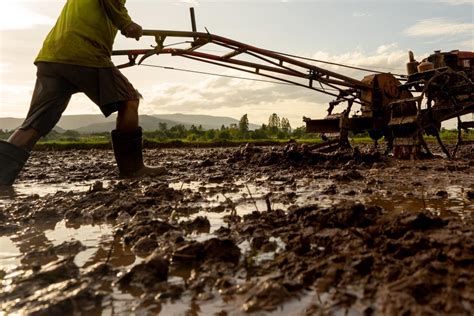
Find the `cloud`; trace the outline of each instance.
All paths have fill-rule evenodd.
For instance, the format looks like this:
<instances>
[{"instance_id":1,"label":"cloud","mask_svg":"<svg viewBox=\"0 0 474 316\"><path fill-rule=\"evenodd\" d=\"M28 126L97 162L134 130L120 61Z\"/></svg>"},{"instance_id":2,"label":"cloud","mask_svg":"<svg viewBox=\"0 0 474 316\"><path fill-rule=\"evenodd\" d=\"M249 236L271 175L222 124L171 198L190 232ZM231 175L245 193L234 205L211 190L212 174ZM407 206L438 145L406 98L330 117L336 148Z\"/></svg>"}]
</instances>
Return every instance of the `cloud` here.
<instances>
[{"instance_id":1,"label":"cloud","mask_svg":"<svg viewBox=\"0 0 474 316\"><path fill-rule=\"evenodd\" d=\"M405 29L404 34L413 37L438 37L442 35L447 35L451 36L456 35L471 35L474 30L474 23L456 22L450 21L444 18L432 18L419 21L415 25L408 27L410 28Z\"/></svg>"},{"instance_id":2,"label":"cloud","mask_svg":"<svg viewBox=\"0 0 474 316\"><path fill-rule=\"evenodd\" d=\"M39 25L53 25L55 21L51 18L34 12L28 9L23 5L19 3L7 1L8 2L2 3L2 9L0 12L0 30L10 30L27 29L32 28Z\"/></svg>"},{"instance_id":3,"label":"cloud","mask_svg":"<svg viewBox=\"0 0 474 316\"><path fill-rule=\"evenodd\" d=\"M31 96L33 87L33 83L21 85L22 84L6 84L0 81L0 117L20 117L26 115L26 109L28 109L24 105L29 103ZM18 111L19 107L23 110Z\"/></svg>"},{"instance_id":4,"label":"cloud","mask_svg":"<svg viewBox=\"0 0 474 316\"><path fill-rule=\"evenodd\" d=\"M471 51L474 51L474 39L472 38L470 39L469 39L460 43L460 47L465 48Z\"/></svg>"},{"instance_id":5,"label":"cloud","mask_svg":"<svg viewBox=\"0 0 474 316\"><path fill-rule=\"evenodd\" d=\"M182 4L194 6L198 6L199 5L199 1L197 0L179 0L178 2Z\"/></svg>"},{"instance_id":6,"label":"cloud","mask_svg":"<svg viewBox=\"0 0 474 316\"><path fill-rule=\"evenodd\" d=\"M407 56L407 52L398 48L398 43L383 44L376 48L375 53L371 54L359 49L341 54L333 55L326 52L320 51L313 54L311 58L329 61L336 63L388 72L397 73L404 72L404 65L406 62ZM360 71L351 70L340 66L336 66L320 64L319 66L355 78L365 75L360 73Z\"/></svg>"},{"instance_id":7,"label":"cloud","mask_svg":"<svg viewBox=\"0 0 474 316\"><path fill-rule=\"evenodd\" d=\"M11 64L7 63L0 63L0 75L4 74L9 72L11 67Z\"/></svg>"},{"instance_id":8,"label":"cloud","mask_svg":"<svg viewBox=\"0 0 474 316\"><path fill-rule=\"evenodd\" d=\"M389 44L381 45L377 48L376 53L378 54L382 54L387 53L396 49L397 47L398 49L398 44L396 43L393 43Z\"/></svg>"},{"instance_id":9,"label":"cloud","mask_svg":"<svg viewBox=\"0 0 474 316\"><path fill-rule=\"evenodd\" d=\"M446 4L451 5L472 5L474 4L474 0L438 0L437 2Z\"/></svg>"},{"instance_id":10,"label":"cloud","mask_svg":"<svg viewBox=\"0 0 474 316\"><path fill-rule=\"evenodd\" d=\"M358 18L372 17L372 14L367 12L354 12L353 15L353 17Z\"/></svg>"}]
</instances>

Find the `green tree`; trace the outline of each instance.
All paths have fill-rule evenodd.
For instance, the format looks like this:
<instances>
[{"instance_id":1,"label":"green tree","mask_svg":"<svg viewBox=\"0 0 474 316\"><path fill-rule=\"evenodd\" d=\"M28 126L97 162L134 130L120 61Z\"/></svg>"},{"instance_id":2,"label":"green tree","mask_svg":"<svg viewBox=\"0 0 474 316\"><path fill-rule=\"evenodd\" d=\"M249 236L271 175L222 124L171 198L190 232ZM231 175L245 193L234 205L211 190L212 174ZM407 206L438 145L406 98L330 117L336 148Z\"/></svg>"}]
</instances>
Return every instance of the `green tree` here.
<instances>
[{"instance_id":1,"label":"green tree","mask_svg":"<svg viewBox=\"0 0 474 316\"><path fill-rule=\"evenodd\" d=\"M288 134L284 132L281 130L277 132L276 137L279 139L284 139L288 137Z\"/></svg>"},{"instance_id":2,"label":"green tree","mask_svg":"<svg viewBox=\"0 0 474 316\"><path fill-rule=\"evenodd\" d=\"M239 129L239 136L243 138L247 138L248 137L249 127L249 122L247 114L244 114L241 118L238 125Z\"/></svg>"},{"instance_id":3,"label":"green tree","mask_svg":"<svg viewBox=\"0 0 474 316\"><path fill-rule=\"evenodd\" d=\"M275 128L279 129L281 126L281 122L279 116L275 113L274 113L269 117L268 126L270 128Z\"/></svg>"},{"instance_id":4,"label":"green tree","mask_svg":"<svg viewBox=\"0 0 474 316\"><path fill-rule=\"evenodd\" d=\"M185 138L187 135L187 131L184 125L180 124L179 124L170 128L169 133L170 138L181 139Z\"/></svg>"},{"instance_id":5,"label":"green tree","mask_svg":"<svg viewBox=\"0 0 474 316\"><path fill-rule=\"evenodd\" d=\"M285 133L290 133L291 131L291 126L289 120L286 118L282 118L281 121L281 130Z\"/></svg>"},{"instance_id":6,"label":"green tree","mask_svg":"<svg viewBox=\"0 0 474 316\"><path fill-rule=\"evenodd\" d=\"M262 124L261 128L257 129L253 131L252 130L250 137L253 139L264 139L268 138L268 129L266 125L264 124Z\"/></svg>"},{"instance_id":7,"label":"green tree","mask_svg":"<svg viewBox=\"0 0 474 316\"><path fill-rule=\"evenodd\" d=\"M231 137L231 135L228 129L223 129L225 130L220 130L217 136L217 139L221 141L226 141L230 139Z\"/></svg>"},{"instance_id":8,"label":"green tree","mask_svg":"<svg viewBox=\"0 0 474 316\"><path fill-rule=\"evenodd\" d=\"M1 129L0 130L0 139L8 139L13 132L14 131L9 131Z\"/></svg>"},{"instance_id":9,"label":"green tree","mask_svg":"<svg viewBox=\"0 0 474 316\"><path fill-rule=\"evenodd\" d=\"M166 132L168 130L168 126L166 122L159 122L158 125L158 130L162 132Z\"/></svg>"},{"instance_id":10,"label":"green tree","mask_svg":"<svg viewBox=\"0 0 474 316\"><path fill-rule=\"evenodd\" d=\"M186 140L190 141L192 142L197 140L197 138L196 134L192 133L189 133L186 138Z\"/></svg>"},{"instance_id":11,"label":"green tree","mask_svg":"<svg viewBox=\"0 0 474 316\"><path fill-rule=\"evenodd\" d=\"M276 135L278 132L281 126L281 122L279 117L276 113L272 113L274 114L270 115L268 123L268 128L270 132L271 135Z\"/></svg>"},{"instance_id":12,"label":"green tree","mask_svg":"<svg viewBox=\"0 0 474 316\"><path fill-rule=\"evenodd\" d=\"M60 139L62 134L57 132L58 131L52 130L48 133L48 134L42 137L42 140L55 140Z\"/></svg>"},{"instance_id":13,"label":"green tree","mask_svg":"<svg viewBox=\"0 0 474 316\"><path fill-rule=\"evenodd\" d=\"M212 140L216 138L216 131L213 129L209 130L207 130L204 135L204 138L207 140Z\"/></svg>"},{"instance_id":14,"label":"green tree","mask_svg":"<svg viewBox=\"0 0 474 316\"><path fill-rule=\"evenodd\" d=\"M66 139L67 140L78 140L80 137L80 133L76 131L72 130L67 130L62 134L62 138Z\"/></svg>"},{"instance_id":15,"label":"green tree","mask_svg":"<svg viewBox=\"0 0 474 316\"><path fill-rule=\"evenodd\" d=\"M292 138L293 137L297 139L301 138L305 135L306 131L306 127L302 126L293 130L292 134Z\"/></svg>"}]
</instances>

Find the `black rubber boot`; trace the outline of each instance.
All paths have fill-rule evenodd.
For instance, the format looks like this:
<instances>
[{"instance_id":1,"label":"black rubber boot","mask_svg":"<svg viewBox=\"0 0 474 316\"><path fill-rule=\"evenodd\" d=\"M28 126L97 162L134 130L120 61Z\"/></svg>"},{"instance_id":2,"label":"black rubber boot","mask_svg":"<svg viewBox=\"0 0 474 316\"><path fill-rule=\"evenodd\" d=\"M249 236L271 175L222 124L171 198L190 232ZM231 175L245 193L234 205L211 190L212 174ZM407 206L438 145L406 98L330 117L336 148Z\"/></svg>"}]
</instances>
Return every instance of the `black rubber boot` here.
<instances>
[{"instance_id":1,"label":"black rubber boot","mask_svg":"<svg viewBox=\"0 0 474 316\"><path fill-rule=\"evenodd\" d=\"M144 165L142 151L142 129L140 127L135 131L126 133L115 130L111 132L113 150L121 178L132 178L150 175L151 176L157 176L167 174L166 168L160 167L148 167Z\"/></svg>"},{"instance_id":2,"label":"black rubber boot","mask_svg":"<svg viewBox=\"0 0 474 316\"><path fill-rule=\"evenodd\" d=\"M29 157L29 152L6 141L0 140L0 186L11 186L23 168L26 162Z\"/></svg>"}]
</instances>

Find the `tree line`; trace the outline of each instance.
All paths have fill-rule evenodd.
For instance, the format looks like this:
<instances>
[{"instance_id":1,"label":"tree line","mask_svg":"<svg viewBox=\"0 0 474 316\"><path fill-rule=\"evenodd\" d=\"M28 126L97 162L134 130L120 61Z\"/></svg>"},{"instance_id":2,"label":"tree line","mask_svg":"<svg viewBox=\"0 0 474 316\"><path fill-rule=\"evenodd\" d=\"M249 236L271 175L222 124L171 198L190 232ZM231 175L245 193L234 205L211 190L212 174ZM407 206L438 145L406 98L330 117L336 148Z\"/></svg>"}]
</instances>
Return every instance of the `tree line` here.
<instances>
[{"instance_id":1,"label":"tree line","mask_svg":"<svg viewBox=\"0 0 474 316\"><path fill-rule=\"evenodd\" d=\"M175 140L198 141L221 141L244 140L284 139L312 138L317 135L310 135L305 133L305 127L292 128L288 119L277 114L273 113L269 118L267 124L262 124L260 128L252 130L249 127L249 122L248 115L244 114L240 119L238 123L227 126L223 125L217 129L205 129L200 125L192 125L188 128L184 125L180 124L169 127L167 123L158 123L157 129L153 131L144 131L144 137L160 141ZM77 141L92 137L110 139L109 132L99 133L94 133L90 135L81 135L78 131L68 130L62 133L53 130L41 140L47 141L52 140ZM7 131L0 129L0 139L7 139L13 131Z\"/></svg>"},{"instance_id":2,"label":"tree line","mask_svg":"<svg viewBox=\"0 0 474 316\"><path fill-rule=\"evenodd\" d=\"M177 125L170 127L165 123L159 123L158 130L145 132L145 137L161 140L178 139L190 141L220 141L243 140L281 139L298 138L302 138L305 134L305 127L292 128L287 118L281 118L275 113L268 118L268 124L262 124L260 128L254 130L250 130L249 125L248 115L244 114L241 118L238 123L227 126L222 125L220 129L210 129L206 130L200 126L191 125L188 129L183 125Z\"/></svg>"}]
</instances>

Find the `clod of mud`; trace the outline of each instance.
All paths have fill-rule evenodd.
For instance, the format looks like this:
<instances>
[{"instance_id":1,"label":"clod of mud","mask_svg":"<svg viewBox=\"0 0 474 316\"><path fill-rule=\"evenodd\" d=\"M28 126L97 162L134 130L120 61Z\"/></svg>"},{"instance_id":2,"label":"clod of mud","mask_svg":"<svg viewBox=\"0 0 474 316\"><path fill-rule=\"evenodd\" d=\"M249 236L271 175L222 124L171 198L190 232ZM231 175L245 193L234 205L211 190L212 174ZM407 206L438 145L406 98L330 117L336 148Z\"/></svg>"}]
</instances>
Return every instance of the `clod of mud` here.
<instances>
[{"instance_id":1,"label":"clod of mud","mask_svg":"<svg viewBox=\"0 0 474 316\"><path fill-rule=\"evenodd\" d=\"M15 310L17 314L40 315L48 316L55 315L91 314L100 311L102 299L105 295L103 293L92 290L87 282L80 282L72 280L68 280L52 284L41 289L35 292L30 296L17 301L17 305L4 305L7 310Z\"/></svg>"},{"instance_id":2,"label":"clod of mud","mask_svg":"<svg viewBox=\"0 0 474 316\"><path fill-rule=\"evenodd\" d=\"M240 248L236 246L232 240L228 239L223 239L213 238L202 242L191 241L177 248L174 252L172 258L173 264L182 265L195 265L202 262L224 262L234 264L234 265L238 263L241 255Z\"/></svg>"},{"instance_id":3,"label":"clod of mud","mask_svg":"<svg viewBox=\"0 0 474 316\"><path fill-rule=\"evenodd\" d=\"M340 228L359 227L363 228L371 225L380 215L383 209L372 206L367 208L362 204L356 204L347 207L317 210L312 210L309 212L305 213L300 209L293 212L297 217L304 216L304 223L305 227L316 227L320 229L325 228Z\"/></svg>"},{"instance_id":4,"label":"clod of mud","mask_svg":"<svg viewBox=\"0 0 474 316\"><path fill-rule=\"evenodd\" d=\"M142 256L146 256L150 254L158 247L158 243L154 237L153 239L153 235L151 236L144 236L139 239L136 242L133 246L132 249L137 255Z\"/></svg>"},{"instance_id":5,"label":"clod of mud","mask_svg":"<svg viewBox=\"0 0 474 316\"><path fill-rule=\"evenodd\" d=\"M161 235L171 230L176 230L176 227L164 221L155 219L148 219L146 218L142 219L136 216L131 219L129 224L125 225L124 230L124 241L129 244L135 244L142 238L149 236L149 239L157 235Z\"/></svg>"},{"instance_id":6,"label":"clod of mud","mask_svg":"<svg viewBox=\"0 0 474 316\"><path fill-rule=\"evenodd\" d=\"M433 229L438 228L445 226L448 222L448 220L443 220L442 218L438 217L428 214L419 212L419 213L414 215L410 215L401 219L397 217L397 222L392 222L391 225L392 230L387 234L395 237L412 231Z\"/></svg>"},{"instance_id":7,"label":"clod of mud","mask_svg":"<svg viewBox=\"0 0 474 316\"><path fill-rule=\"evenodd\" d=\"M466 192L466 194L467 198L471 200L474 199L474 190L470 190Z\"/></svg>"},{"instance_id":8,"label":"clod of mud","mask_svg":"<svg viewBox=\"0 0 474 316\"><path fill-rule=\"evenodd\" d=\"M294 287L292 284L270 279L256 284L247 284L248 288L245 295L246 299L242 307L242 310L248 313L259 311L271 311L276 309L283 302L295 296L294 291L301 290L301 286Z\"/></svg>"},{"instance_id":9,"label":"clod of mud","mask_svg":"<svg viewBox=\"0 0 474 316\"><path fill-rule=\"evenodd\" d=\"M0 292L0 299L3 310L20 314L48 315L67 314L90 311L95 308L99 308L103 295L97 292L91 288L88 280L84 276L83 280L79 281L79 268L73 263L72 256L32 270L26 270L15 277L11 286L3 288Z\"/></svg>"},{"instance_id":10,"label":"clod of mud","mask_svg":"<svg viewBox=\"0 0 474 316\"><path fill-rule=\"evenodd\" d=\"M345 182L355 181L364 179L363 175L358 171L356 170L349 170L349 171L337 173L332 176L332 178L336 180L336 181Z\"/></svg>"},{"instance_id":11,"label":"clod of mud","mask_svg":"<svg viewBox=\"0 0 474 316\"><path fill-rule=\"evenodd\" d=\"M168 261L164 259L161 255L157 253L152 253L144 262L134 266L131 270L123 275L117 282L122 286L143 286L149 288L156 286L158 283L167 281L168 277L169 269L169 265Z\"/></svg>"},{"instance_id":12,"label":"clod of mud","mask_svg":"<svg viewBox=\"0 0 474 316\"><path fill-rule=\"evenodd\" d=\"M23 259L24 261L28 262L41 260L42 258L49 257L55 257L59 255L66 256L70 256L72 257L81 251L85 250L87 248L78 241L65 242L61 244L56 246L51 245L36 249L26 253Z\"/></svg>"},{"instance_id":13,"label":"clod of mud","mask_svg":"<svg viewBox=\"0 0 474 316\"><path fill-rule=\"evenodd\" d=\"M190 233L196 232L197 233L209 233L211 226L210 222L208 218L202 216L198 216L193 220L180 223L181 226L183 227Z\"/></svg>"},{"instance_id":14,"label":"clod of mud","mask_svg":"<svg viewBox=\"0 0 474 316\"><path fill-rule=\"evenodd\" d=\"M0 294L0 299L18 297L29 296L39 289L47 285L70 279L76 279L79 275L79 268L74 263L71 256L69 258L56 261L31 271L26 271L16 277L16 281L17 285L10 289L5 289Z\"/></svg>"},{"instance_id":15,"label":"clod of mud","mask_svg":"<svg viewBox=\"0 0 474 316\"><path fill-rule=\"evenodd\" d=\"M174 188L169 188L167 184L159 183L160 184L153 185L147 188L144 193L145 196L168 201L180 199L182 197L182 193L179 191L172 189Z\"/></svg>"},{"instance_id":16,"label":"clod of mud","mask_svg":"<svg viewBox=\"0 0 474 316\"><path fill-rule=\"evenodd\" d=\"M440 191L436 192L436 196L440 197L441 198L447 198L448 196L448 192L444 190L438 190Z\"/></svg>"},{"instance_id":17,"label":"clod of mud","mask_svg":"<svg viewBox=\"0 0 474 316\"><path fill-rule=\"evenodd\" d=\"M204 260L213 262L215 261L219 262L220 261L234 264L238 263L241 255L240 248L236 246L232 240L228 239L223 239L213 238L204 242L204 252L205 256Z\"/></svg>"}]
</instances>

